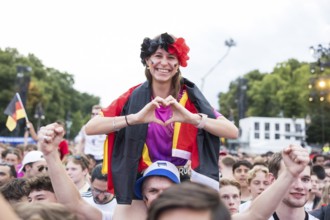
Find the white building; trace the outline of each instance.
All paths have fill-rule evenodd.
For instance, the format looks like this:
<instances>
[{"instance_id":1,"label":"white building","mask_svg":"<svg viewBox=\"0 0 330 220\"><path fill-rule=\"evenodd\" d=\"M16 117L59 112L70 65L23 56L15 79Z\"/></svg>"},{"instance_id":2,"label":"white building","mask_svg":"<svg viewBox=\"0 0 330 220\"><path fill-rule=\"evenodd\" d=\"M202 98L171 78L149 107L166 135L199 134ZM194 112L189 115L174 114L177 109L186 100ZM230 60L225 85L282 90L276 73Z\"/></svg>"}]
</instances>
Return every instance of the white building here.
<instances>
[{"instance_id":1,"label":"white building","mask_svg":"<svg viewBox=\"0 0 330 220\"><path fill-rule=\"evenodd\" d=\"M304 141L306 137L306 133L305 118L284 118L262 117L249 117L239 120L240 136L239 141L242 152L261 154L270 151L276 152L282 149L290 144L295 144L300 145Z\"/></svg>"}]
</instances>

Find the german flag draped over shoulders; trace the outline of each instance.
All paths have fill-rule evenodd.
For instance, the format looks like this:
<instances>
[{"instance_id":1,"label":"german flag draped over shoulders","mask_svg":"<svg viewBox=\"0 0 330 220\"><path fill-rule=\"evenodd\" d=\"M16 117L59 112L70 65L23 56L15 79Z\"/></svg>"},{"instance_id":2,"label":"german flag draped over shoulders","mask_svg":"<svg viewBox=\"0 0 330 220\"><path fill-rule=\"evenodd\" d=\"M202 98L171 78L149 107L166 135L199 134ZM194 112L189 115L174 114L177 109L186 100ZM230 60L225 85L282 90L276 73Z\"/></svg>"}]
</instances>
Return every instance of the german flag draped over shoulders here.
<instances>
[{"instance_id":1,"label":"german flag draped over shoulders","mask_svg":"<svg viewBox=\"0 0 330 220\"><path fill-rule=\"evenodd\" d=\"M26 115L23 105L21 101L18 93L16 93L12 100L11 100L9 104L6 108L4 112L8 116L6 124L7 128L11 131L12 131L16 128L17 124L17 120L24 118Z\"/></svg>"},{"instance_id":2,"label":"german flag draped over shoulders","mask_svg":"<svg viewBox=\"0 0 330 220\"><path fill-rule=\"evenodd\" d=\"M114 193L114 188L112 172L112 165L111 161L112 159L113 147L115 139L116 132L113 132L108 134L106 139L104 143L104 157L102 165L102 173L104 174L108 174L108 190L112 193ZM101 114L105 117L111 117L120 116L120 114L125 104L134 90L142 84L139 84L131 88L123 94L117 99L112 102L107 108L102 109L102 113Z\"/></svg>"}]
</instances>

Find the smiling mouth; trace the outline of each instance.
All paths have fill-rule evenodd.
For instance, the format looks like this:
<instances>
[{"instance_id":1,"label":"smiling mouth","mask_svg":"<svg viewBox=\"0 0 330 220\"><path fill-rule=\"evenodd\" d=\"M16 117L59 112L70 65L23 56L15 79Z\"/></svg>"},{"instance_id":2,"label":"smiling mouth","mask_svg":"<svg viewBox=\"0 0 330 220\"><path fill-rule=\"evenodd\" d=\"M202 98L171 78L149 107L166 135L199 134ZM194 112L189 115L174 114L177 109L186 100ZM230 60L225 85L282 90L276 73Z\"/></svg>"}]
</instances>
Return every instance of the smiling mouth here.
<instances>
[{"instance_id":1,"label":"smiling mouth","mask_svg":"<svg viewBox=\"0 0 330 220\"><path fill-rule=\"evenodd\" d=\"M291 195L295 198L299 199L304 197L305 195L301 193L291 193Z\"/></svg>"},{"instance_id":2,"label":"smiling mouth","mask_svg":"<svg viewBox=\"0 0 330 220\"><path fill-rule=\"evenodd\" d=\"M157 71L164 73L169 73L170 71L166 69L157 68Z\"/></svg>"}]
</instances>

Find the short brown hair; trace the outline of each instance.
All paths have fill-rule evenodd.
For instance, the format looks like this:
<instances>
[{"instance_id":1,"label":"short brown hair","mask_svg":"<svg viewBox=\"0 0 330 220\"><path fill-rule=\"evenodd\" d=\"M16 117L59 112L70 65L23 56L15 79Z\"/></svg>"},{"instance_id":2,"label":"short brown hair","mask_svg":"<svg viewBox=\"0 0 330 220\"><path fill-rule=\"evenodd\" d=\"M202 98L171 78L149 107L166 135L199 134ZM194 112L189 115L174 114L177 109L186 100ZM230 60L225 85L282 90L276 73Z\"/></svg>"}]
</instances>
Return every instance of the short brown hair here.
<instances>
[{"instance_id":1,"label":"short brown hair","mask_svg":"<svg viewBox=\"0 0 330 220\"><path fill-rule=\"evenodd\" d=\"M36 144L28 144L24 147L24 151L28 151L29 152L34 150L38 150L38 148Z\"/></svg>"},{"instance_id":2,"label":"short brown hair","mask_svg":"<svg viewBox=\"0 0 330 220\"><path fill-rule=\"evenodd\" d=\"M16 155L19 161L23 160L22 159L22 152L18 149L20 148L8 148L8 149L2 152L2 155L4 159L8 154L12 154Z\"/></svg>"},{"instance_id":3,"label":"short brown hair","mask_svg":"<svg viewBox=\"0 0 330 220\"><path fill-rule=\"evenodd\" d=\"M221 164L222 162L225 166L230 167L231 167L235 164L236 160L234 159L235 158L229 155L224 156L221 160Z\"/></svg>"},{"instance_id":4,"label":"short brown hair","mask_svg":"<svg viewBox=\"0 0 330 220\"><path fill-rule=\"evenodd\" d=\"M26 181L25 190L26 188L27 195L28 195L33 191L39 191L43 190L52 192L53 193L54 193L54 189L53 189L51 181L49 176L45 175L40 175L42 176L36 176L31 178Z\"/></svg>"},{"instance_id":5,"label":"short brown hair","mask_svg":"<svg viewBox=\"0 0 330 220\"><path fill-rule=\"evenodd\" d=\"M225 205L223 204L217 191L209 187L202 184L191 182L186 182L174 185L169 188L162 193L151 205L148 211L148 215L147 220L157 220L165 212L177 209L188 209L196 211L210 211L211 215L211 220L221 219L222 220L230 220L231 216Z\"/></svg>"},{"instance_id":6,"label":"short brown hair","mask_svg":"<svg viewBox=\"0 0 330 220\"><path fill-rule=\"evenodd\" d=\"M276 180L278 177L278 173L281 167L281 162L283 158L281 152L277 152L273 154L270 159L268 165L269 172L272 173ZM311 161L309 161L308 166L309 166L311 171L310 174L312 173L312 167L311 169L312 164Z\"/></svg>"},{"instance_id":7,"label":"short brown hair","mask_svg":"<svg viewBox=\"0 0 330 220\"><path fill-rule=\"evenodd\" d=\"M22 199L28 195L25 187L26 179L24 178L16 178L11 180L0 188L0 192L8 202L12 203L16 203L21 201Z\"/></svg>"},{"instance_id":8,"label":"short brown hair","mask_svg":"<svg viewBox=\"0 0 330 220\"><path fill-rule=\"evenodd\" d=\"M68 156L64 162L65 165L67 165L69 161L71 161L75 164L80 165L82 168L82 170L89 169L89 161L87 157L83 154L76 154Z\"/></svg>"},{"instance_id":9,"label":"short brown hair","mask_svg":"<svg viewBox=\"0 0 330 220\"><path fill-rule=\"evenodd\" d=\"M59 203L42 203L38 202L40 203L19 203L16 205L14 207L16 213L21 219L28 220L55 220L59 219L64 220L76 220L78 219L76 215L72 213L63 205Z\"/></svg>"},{"instance_id":10,"label":"short brown hair","mask_svg":"<svg viewBox=\"0 0 330 220\"><path fill-rule=\"evenodd\" d=\"M269 160L268 164L269 172L273 174L273 175L277 180L279 170L280 170L282 158L282 156L281 152L277 152L273 154Z\"/></svg>"},{"instance_id":11,"label":"short brown hair","mask_svg":"<svg viewBox=\"0 0 330 220\"><path fill-rule=\"evenodd\" d=\"M236 187L239 191L240 193L241 189L240 183L235 180L225 178L221 178L220 181L220 188L224 186L231 186L229 185Z\"/></svg>"}]
</instances>

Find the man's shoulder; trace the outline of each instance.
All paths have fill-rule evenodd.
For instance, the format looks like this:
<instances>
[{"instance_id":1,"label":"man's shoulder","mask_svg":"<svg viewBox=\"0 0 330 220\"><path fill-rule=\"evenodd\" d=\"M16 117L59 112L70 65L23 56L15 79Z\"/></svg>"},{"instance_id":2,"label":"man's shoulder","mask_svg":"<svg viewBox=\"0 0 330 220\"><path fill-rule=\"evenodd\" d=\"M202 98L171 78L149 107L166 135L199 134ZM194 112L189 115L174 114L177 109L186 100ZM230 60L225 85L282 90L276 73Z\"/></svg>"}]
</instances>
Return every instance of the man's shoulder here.
<instances>
[{"instance_id":1,"label":"man's shoulder","mask_svg":"<svg viewBox=\"0 0 330 220\"><path fill-rule=\"evenodd\" d=\"M310 212L310 215L317 219L329 219L330 213L330 204L326 206L322 206L321 208L314 210Z\"/></svg>"},{"instance_id":2,"label":"man's shoulder","mask_svg":"<svg viewBox=\"0 0 330 220\"><path fill-rule=\"evenodd\" d=\"M250 200L245 202L241 204L240 204L239 208L239 212L243 212L247 210L247 208L248 210L251 205L251 200Z\"/></svg>"},{"instance_id":3,"label":"man's shoulder","mask_svg":"<svg viewBox=\"0 0 330 220\"><path fill-rule=\"evenodd\" d=\"M307 219L312 220L319 220L319 218L317 218L310 214L308 214L308 216L309 218Z\"/></svg>"}]
</instances>

